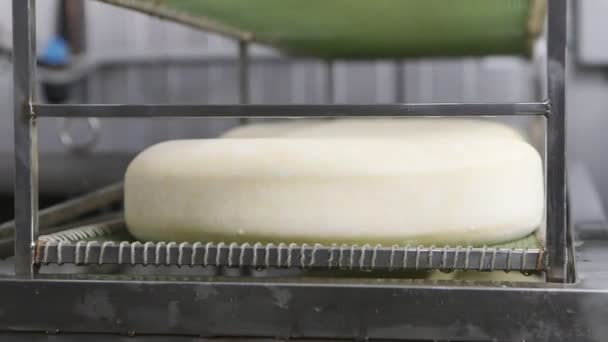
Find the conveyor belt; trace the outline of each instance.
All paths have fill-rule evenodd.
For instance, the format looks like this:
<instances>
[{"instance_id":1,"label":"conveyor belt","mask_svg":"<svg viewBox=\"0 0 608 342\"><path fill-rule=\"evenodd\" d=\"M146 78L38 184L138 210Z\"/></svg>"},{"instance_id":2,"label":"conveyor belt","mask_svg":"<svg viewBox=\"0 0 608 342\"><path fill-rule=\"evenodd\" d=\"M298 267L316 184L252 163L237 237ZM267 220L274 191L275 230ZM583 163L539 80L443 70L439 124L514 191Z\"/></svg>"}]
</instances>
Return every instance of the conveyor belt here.
<instances>
[{"instance_id":1,"label":"conveyor belt","mask_svg":"<svg viewBox=\"0 0 608 342\"><path fill-rule=\"evenodd\" d=\"M331 58L383 58L482 55L525 55L530 53L533 40L538 36L542 29L545 14L546 0L460 0L456 1L434 0L314 0L300 1L266 0L259 1L239 0L100 0L110 3L244 41L253 41L271 45L295 54Z\"/></svg>"},{"instance_id":2,"label":"conveyor belt","mask_svg":"<svg viewBox=\"0 0 608 342\"><path fill-rule=\"evenodd\" d=\"M105 222L69 230L51 235L41 236L36 247L36 262L40 264L65 264L88 265L99 264L205 266L225 266L229 267L327 269L400 271L437 269L451 271L460 269L486 271L497 270L540 271L545 269L545 256L542 248L465 247L461 246L453 247L419 246L341 245L335 244L330 246L280 243L276 244L268 243L242 244L218 242L179 243L173 242L148 242L144 243L125 240L124 222L119 218L113 218Z\"/></svg>"}]
</instances>

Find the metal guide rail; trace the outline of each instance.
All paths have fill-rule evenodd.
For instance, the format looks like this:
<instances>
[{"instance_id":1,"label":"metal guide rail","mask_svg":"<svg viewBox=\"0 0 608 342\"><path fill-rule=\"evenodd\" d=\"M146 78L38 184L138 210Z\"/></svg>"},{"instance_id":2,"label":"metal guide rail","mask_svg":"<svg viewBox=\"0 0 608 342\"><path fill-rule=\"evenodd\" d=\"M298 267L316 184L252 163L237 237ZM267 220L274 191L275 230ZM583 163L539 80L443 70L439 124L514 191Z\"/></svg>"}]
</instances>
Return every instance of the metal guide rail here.
<instances>
[{"instance_id":1,"label":"metal guide rail","mask_svg":"<svg viewBox=\"0 0 608 342\"><path fill-rule=\"evenodd\" d=\"M103 237L113 233L124 231L124 221L120 218L114 218L105 222L43 236L38 240L35 250L35 263L42 265L54 264L99 265L106 264L172 266L219 266L245 268L284 268L395 271L408 271L438 269L446 272L460 270L492 271L496 270L529 272L546 270L545 255L543 248L506 248L459 246L398 246L333 244L329 246L319 244L271 243L250 243L198 242L194 243L160 242L98 241Z\"/></svg>"}]
</instances>

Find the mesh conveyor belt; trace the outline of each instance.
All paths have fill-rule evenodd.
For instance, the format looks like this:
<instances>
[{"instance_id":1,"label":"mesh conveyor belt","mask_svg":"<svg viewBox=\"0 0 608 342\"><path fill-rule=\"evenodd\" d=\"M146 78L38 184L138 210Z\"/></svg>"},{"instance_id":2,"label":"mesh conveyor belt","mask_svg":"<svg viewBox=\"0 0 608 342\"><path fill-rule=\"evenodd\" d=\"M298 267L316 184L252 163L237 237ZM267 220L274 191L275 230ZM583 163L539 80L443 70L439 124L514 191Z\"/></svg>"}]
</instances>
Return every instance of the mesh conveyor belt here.
<instances>
[{"instance_id":1,"label":"mesh conveyor belt","mask_svg":"<svg viewBox=\"0 0 608 342\"><path fill-rule=\"evenodd\" d=\"M267 268L271 267L364 270L383 270L387 271L439 269L447 271L462 269L487 271L496 270L539 271L545 269L545 256L542 249L476 247L395 246L387 247L383 246L334 244L330 246L286 243L272 244L249 244L201 242L193 243L112 241L112 234L124 230L124 222L120 219L113 219L106 222L87 226L45 236L41 236L36 247L36 262L40 264L74 264L81 265L104 264L146 265L214 266Z\"/></svg>"}]
</instances>

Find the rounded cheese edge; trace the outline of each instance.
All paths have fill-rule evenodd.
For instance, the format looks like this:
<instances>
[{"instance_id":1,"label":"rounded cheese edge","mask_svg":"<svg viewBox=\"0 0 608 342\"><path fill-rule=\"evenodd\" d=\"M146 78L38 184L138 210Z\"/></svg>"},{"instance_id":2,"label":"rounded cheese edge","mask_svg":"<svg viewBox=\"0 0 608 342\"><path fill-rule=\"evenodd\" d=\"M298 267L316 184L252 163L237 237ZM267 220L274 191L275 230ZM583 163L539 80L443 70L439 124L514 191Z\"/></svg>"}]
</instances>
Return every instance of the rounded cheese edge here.
<instances>
[{"instance_id":1,"label":"rounded cheese edge","mask_svg":"<svg viewBox=\"0 0 608 342\"><path fill-rule=\"evenodd\" d=\"M416 160L415 173L402 168L398 174L389 172L394 161L388 160L388 166L356 170L346 164L343 170L335 166L329 173L319 165L315 166L318 172L311 176L304 173L284 173L283 158L293 157L295 145L302 150L321 149L326 154L340 157L340 149L331 150L338 141L323 140L314 142L293 140L286 146L286 139L260 139L240 140L221 139L165 142L154 146L141 153L129 166L125 182L125 214L129 231L140 240L191 241L346 243L371 243L470 244L477 245L497 243L524 237L534 231L541 223L544 205L542 166L538 152L522 141L486 141L483 146L491 150L492 145L502 146L500 156L509 156L504 161L493 156L492 162L459 169L437 168L425 173L420 166L424 161ZM271 167L260 173L260 169L233 156L239 153L253 153L252 160L269 153L265 158ZM376 142L398 149L404 147L403 143L392 140ZM368 139L360 141L360 149L370 144ZM465 145L461 152L466 156L467 150ZM473 149L480 145L475 143L469 146ZM383 159L375 155L375 162Z\"/></svg>"}]
</instances>

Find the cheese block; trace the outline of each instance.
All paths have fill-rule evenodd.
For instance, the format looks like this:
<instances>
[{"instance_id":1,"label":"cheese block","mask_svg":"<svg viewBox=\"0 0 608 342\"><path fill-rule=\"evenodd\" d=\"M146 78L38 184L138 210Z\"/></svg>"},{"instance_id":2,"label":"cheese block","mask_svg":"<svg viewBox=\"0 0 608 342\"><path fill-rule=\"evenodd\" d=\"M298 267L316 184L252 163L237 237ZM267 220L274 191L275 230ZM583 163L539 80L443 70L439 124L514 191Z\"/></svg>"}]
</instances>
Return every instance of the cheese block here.
<instances>
[{"instance_id":1,"label":"cheese block","mask_svg":"<svg viewBox=\"0 0 608 342\"><path fill-rule=\"evenodd\" d=\"M471 139L490 139L503 138L524 139L520 132L509 126L499 123L494 120L489 120L453 118L397 118L393 119L380 118L378 119L347 119L325 120L311 120L291 119L250 124L236 127L224 133L221 137L228 138L261 138L265 137L304 138L336 138L355 137L378 138L395 138L402 137L410 139L439 140L449 140L458 139L464 135Z\"/></svg>"},{"instance_id":2,"label":"cheese block","mask_svg":"<svg viewBox=\"0 0 608 342\"><path fill-rule=\"evenodd\" d=\"M286 120L281 120L255 123L238 126L229 130L222 135L223 138L252 138L275 137L287 136L291 133L300 130L305 130L324 123L324 120L315 120L290 119Z\"/></svg>"},{"instance_id":3,"label":"cheese block","mask_svg":"<svg viewBox=\"0 0 608 342\"><path fill-rule=\"evenodd\" d=\"M188 140L171 141L152 146L135 158L128 168L125 179L125 215L129 231L140 240L188 241L336 243L468 245L488 245L521 238L532 232L541 224L544 198L542 165L538 152L521 138L498 134L474 134L465 125L452 131L449 139L430 139L424 134L390 138L345 137L341 138L275 138Z\"/></svg>"}]
</instances>

